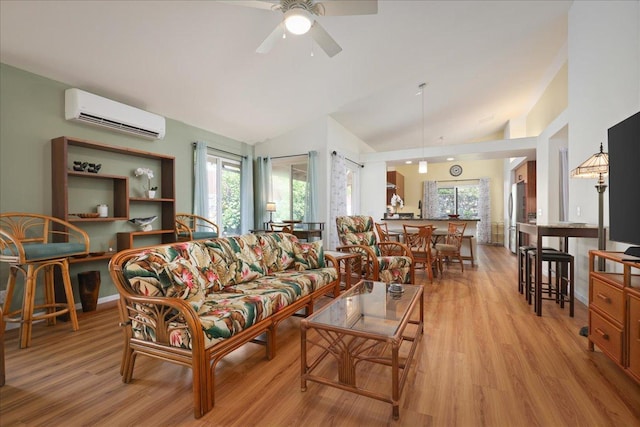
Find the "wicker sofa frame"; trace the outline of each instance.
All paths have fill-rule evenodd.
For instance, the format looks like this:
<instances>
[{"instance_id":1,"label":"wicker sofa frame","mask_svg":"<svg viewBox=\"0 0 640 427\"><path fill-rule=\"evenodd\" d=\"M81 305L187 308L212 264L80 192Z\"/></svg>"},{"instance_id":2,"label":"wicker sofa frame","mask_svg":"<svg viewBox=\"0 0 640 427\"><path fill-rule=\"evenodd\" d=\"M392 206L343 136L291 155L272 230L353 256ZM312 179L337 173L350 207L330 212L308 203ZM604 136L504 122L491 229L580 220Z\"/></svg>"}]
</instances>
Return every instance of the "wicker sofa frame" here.
<instances>
[{"instance_id":1,"label":"wicker sofa frame","mask_svg":"<svg viewBox=\"0 0 640 427\"><path fill-rule=\"evenodd\" d=\"M217 363L227 355L248 342L257 342L266 346L266 357L270 360L275 357L277 348L276 331L280 322L304 309L306 317L312 313L315 301L319 298L330 293L336 296L340 294L340 275L336 259L328 254L324 255L326 266L336 269L337 279L300 298L264 319L237 333L207 348L203 331L203 326L196 312L188 301L175 297L139 295L132 287L122 270L127 262L138 256L144 251L154 250L154 246L127 250L117 253L110 262L110 274L120 294L119 305L120 318L125 337L120 372L124 383L128 383L132 380L134 366L137 355L144 355L192 368L195 419L199 418L214 408L215 398L215 371ZM145 340L135 336L132 326L140 312L139 306L152 307L152 318L155 340ZM186 324L191 336L191 349L179 348L171 345L169 332L171 328L170 324L178 319ZM263 333L267 340L257 340ZM147 309L145 315L149 314Z\"/></svg>"}]
</instances>

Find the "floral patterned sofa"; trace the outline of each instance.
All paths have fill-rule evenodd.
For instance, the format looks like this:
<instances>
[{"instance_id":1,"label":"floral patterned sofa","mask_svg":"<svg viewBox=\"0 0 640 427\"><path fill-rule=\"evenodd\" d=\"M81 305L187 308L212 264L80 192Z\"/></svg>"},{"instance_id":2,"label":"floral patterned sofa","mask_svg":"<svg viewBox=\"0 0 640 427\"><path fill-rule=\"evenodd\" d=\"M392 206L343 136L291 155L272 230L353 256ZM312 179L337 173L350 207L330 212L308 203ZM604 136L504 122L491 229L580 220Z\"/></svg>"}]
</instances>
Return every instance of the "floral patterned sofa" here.
<instances>
[{"instance_id":1,"label":"floral patterned sofa","mask_svg":"<svg viewBox=\"0 0 640 427\"><path fill-rule=\"evenodd\" d=\"M191 367L193 375L194 412L197 419L214 407L215 365L228 353L264 334L266 338L266 355L270 360L276 354L276 331L278 323L304 308L308 316L313 310L314 300L330 292L336 295L340 292L336 259L323 253L322 242L300 243L294 235L283 233L271 233L261 235L253 234L209 240L182 242L120 252L113 257L110 266L110 274L120 294L120 314L125 333L125 343L120 372L125 383L131 382L136 355L143 354Z\"/></svg>"}]
</instances>

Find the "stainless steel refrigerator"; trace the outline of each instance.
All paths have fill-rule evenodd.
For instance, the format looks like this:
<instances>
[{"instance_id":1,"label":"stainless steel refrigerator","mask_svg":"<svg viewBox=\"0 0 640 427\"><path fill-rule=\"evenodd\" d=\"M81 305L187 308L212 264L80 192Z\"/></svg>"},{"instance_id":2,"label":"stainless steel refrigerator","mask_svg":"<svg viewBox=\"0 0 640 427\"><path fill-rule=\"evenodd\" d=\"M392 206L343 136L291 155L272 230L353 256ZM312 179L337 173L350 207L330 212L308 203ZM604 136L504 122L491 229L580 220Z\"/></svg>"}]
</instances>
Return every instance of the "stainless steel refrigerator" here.
<instances>
[{"instance_id":1,"label":"stainless steel refrigerator","mask_svg":"<svg viewBox=\"0 0 640 427\"><path fill-rule=\"evenodd\" d=\"M509 248L511 252L516 253L517 249L516 222L527 222L526 213L526 185L523 181L512 185L512 189L509 198L508 206L509 210Z\"/></svg>"}]
</instances>

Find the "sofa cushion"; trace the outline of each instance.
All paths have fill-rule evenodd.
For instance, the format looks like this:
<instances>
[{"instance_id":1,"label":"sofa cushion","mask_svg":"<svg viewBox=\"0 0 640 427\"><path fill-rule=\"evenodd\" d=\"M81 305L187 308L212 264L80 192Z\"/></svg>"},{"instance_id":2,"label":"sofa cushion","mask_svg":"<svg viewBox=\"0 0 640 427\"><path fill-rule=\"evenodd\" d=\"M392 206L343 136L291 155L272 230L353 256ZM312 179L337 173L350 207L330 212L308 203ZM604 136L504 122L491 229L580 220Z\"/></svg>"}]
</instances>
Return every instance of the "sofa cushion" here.
<instances>
[{"instance_id":1,"label":"sofa cushion","mask_svg":"<svg viewBox=\"0 0 640 427\"><path fill-rule=\"evenodd\" d=\"M258 278L264 276L264 269L262 257L262 248L259 243L258 236L253 234L239 236L227 237L210 240L204 242L208 249L218 274L222 287L247 282Z\"/></svg>"},{"instance_id":2,"label":"sofa cushion","mask_svg":"<svg viewBox=\"0 0 640 427\"><path fill-rule=\"evenodd\" d=\"M412 258L405 256L387 256L383 257L378 257L379 267L379 280L388 283L410 283L411 277L411 270Z\"/></svg>"},{"instance_id":3,"label":"sofa cushion","mask_svg":"<svg viewBox=\"0 0 640 427\"><path fill-rule=\"evenodd\" d=\"M295 251L295 266L297 270L306 270L320 268L324 268L325 266L323 247L322 240L306 243L302 242L298 242L294 247Z\"/></svg>"},{"instance_id":4,"label":"sofa cushion","mask_svg":"<svg viewBox=\"0 0 640 427\"><path fill-rule=\"evenodd\" d=\"M267 233L259 236L259 240L262 248L263 260L265 274L269 275L278 272L283 271L292 267L295 260L295 249L298 239L294 235L286 233Z\"/></svg>"},{"instance_id":5,"label":"sofa cushion","mask_svg":"<svg viewBox=\"0 0 640 427\"><path fill-rule=\"evenodd\" d=\"M130 259L123 267L123 273L130 283L133 290L142 295L175 297L188 301L196 311L200 308L206 294L221 288L219 276L205 245L200 242L191 241L155 247L143 250L139 256Z\"/></svg>"}]
</instances>

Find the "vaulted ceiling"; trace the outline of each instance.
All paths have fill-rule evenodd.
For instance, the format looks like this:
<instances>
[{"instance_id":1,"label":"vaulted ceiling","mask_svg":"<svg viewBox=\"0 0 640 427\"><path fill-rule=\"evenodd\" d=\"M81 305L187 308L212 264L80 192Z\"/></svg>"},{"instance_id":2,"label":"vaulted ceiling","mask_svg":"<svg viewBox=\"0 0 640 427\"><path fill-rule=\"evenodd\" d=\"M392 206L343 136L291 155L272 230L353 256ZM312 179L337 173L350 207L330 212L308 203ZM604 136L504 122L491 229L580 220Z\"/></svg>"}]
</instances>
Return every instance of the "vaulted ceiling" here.
<instances>
[{"instance_id":1,"label":"vaulted ceiling","mask_svg":"<svg viewBox=\"0 0 640 427\"><path fill-rule=\"evenodd\" d=\"M320 117L329 115L378 152L422 147L422 97L416 95L420 83L427 82L424 99L425 145L460 144L487 140L501 133L507 121L526 114L542 91L546 72L567 40L567 16L571 1L379 1L377 15L317 17L318 21L344 50L330 59L307 35L291 36L279 41L267 55L254 51L281 21L282 13L213 1L47 1L0 1L0 60L7 64L238 140L253 143L275 137Z\"/></svg>"}]
</instances>

